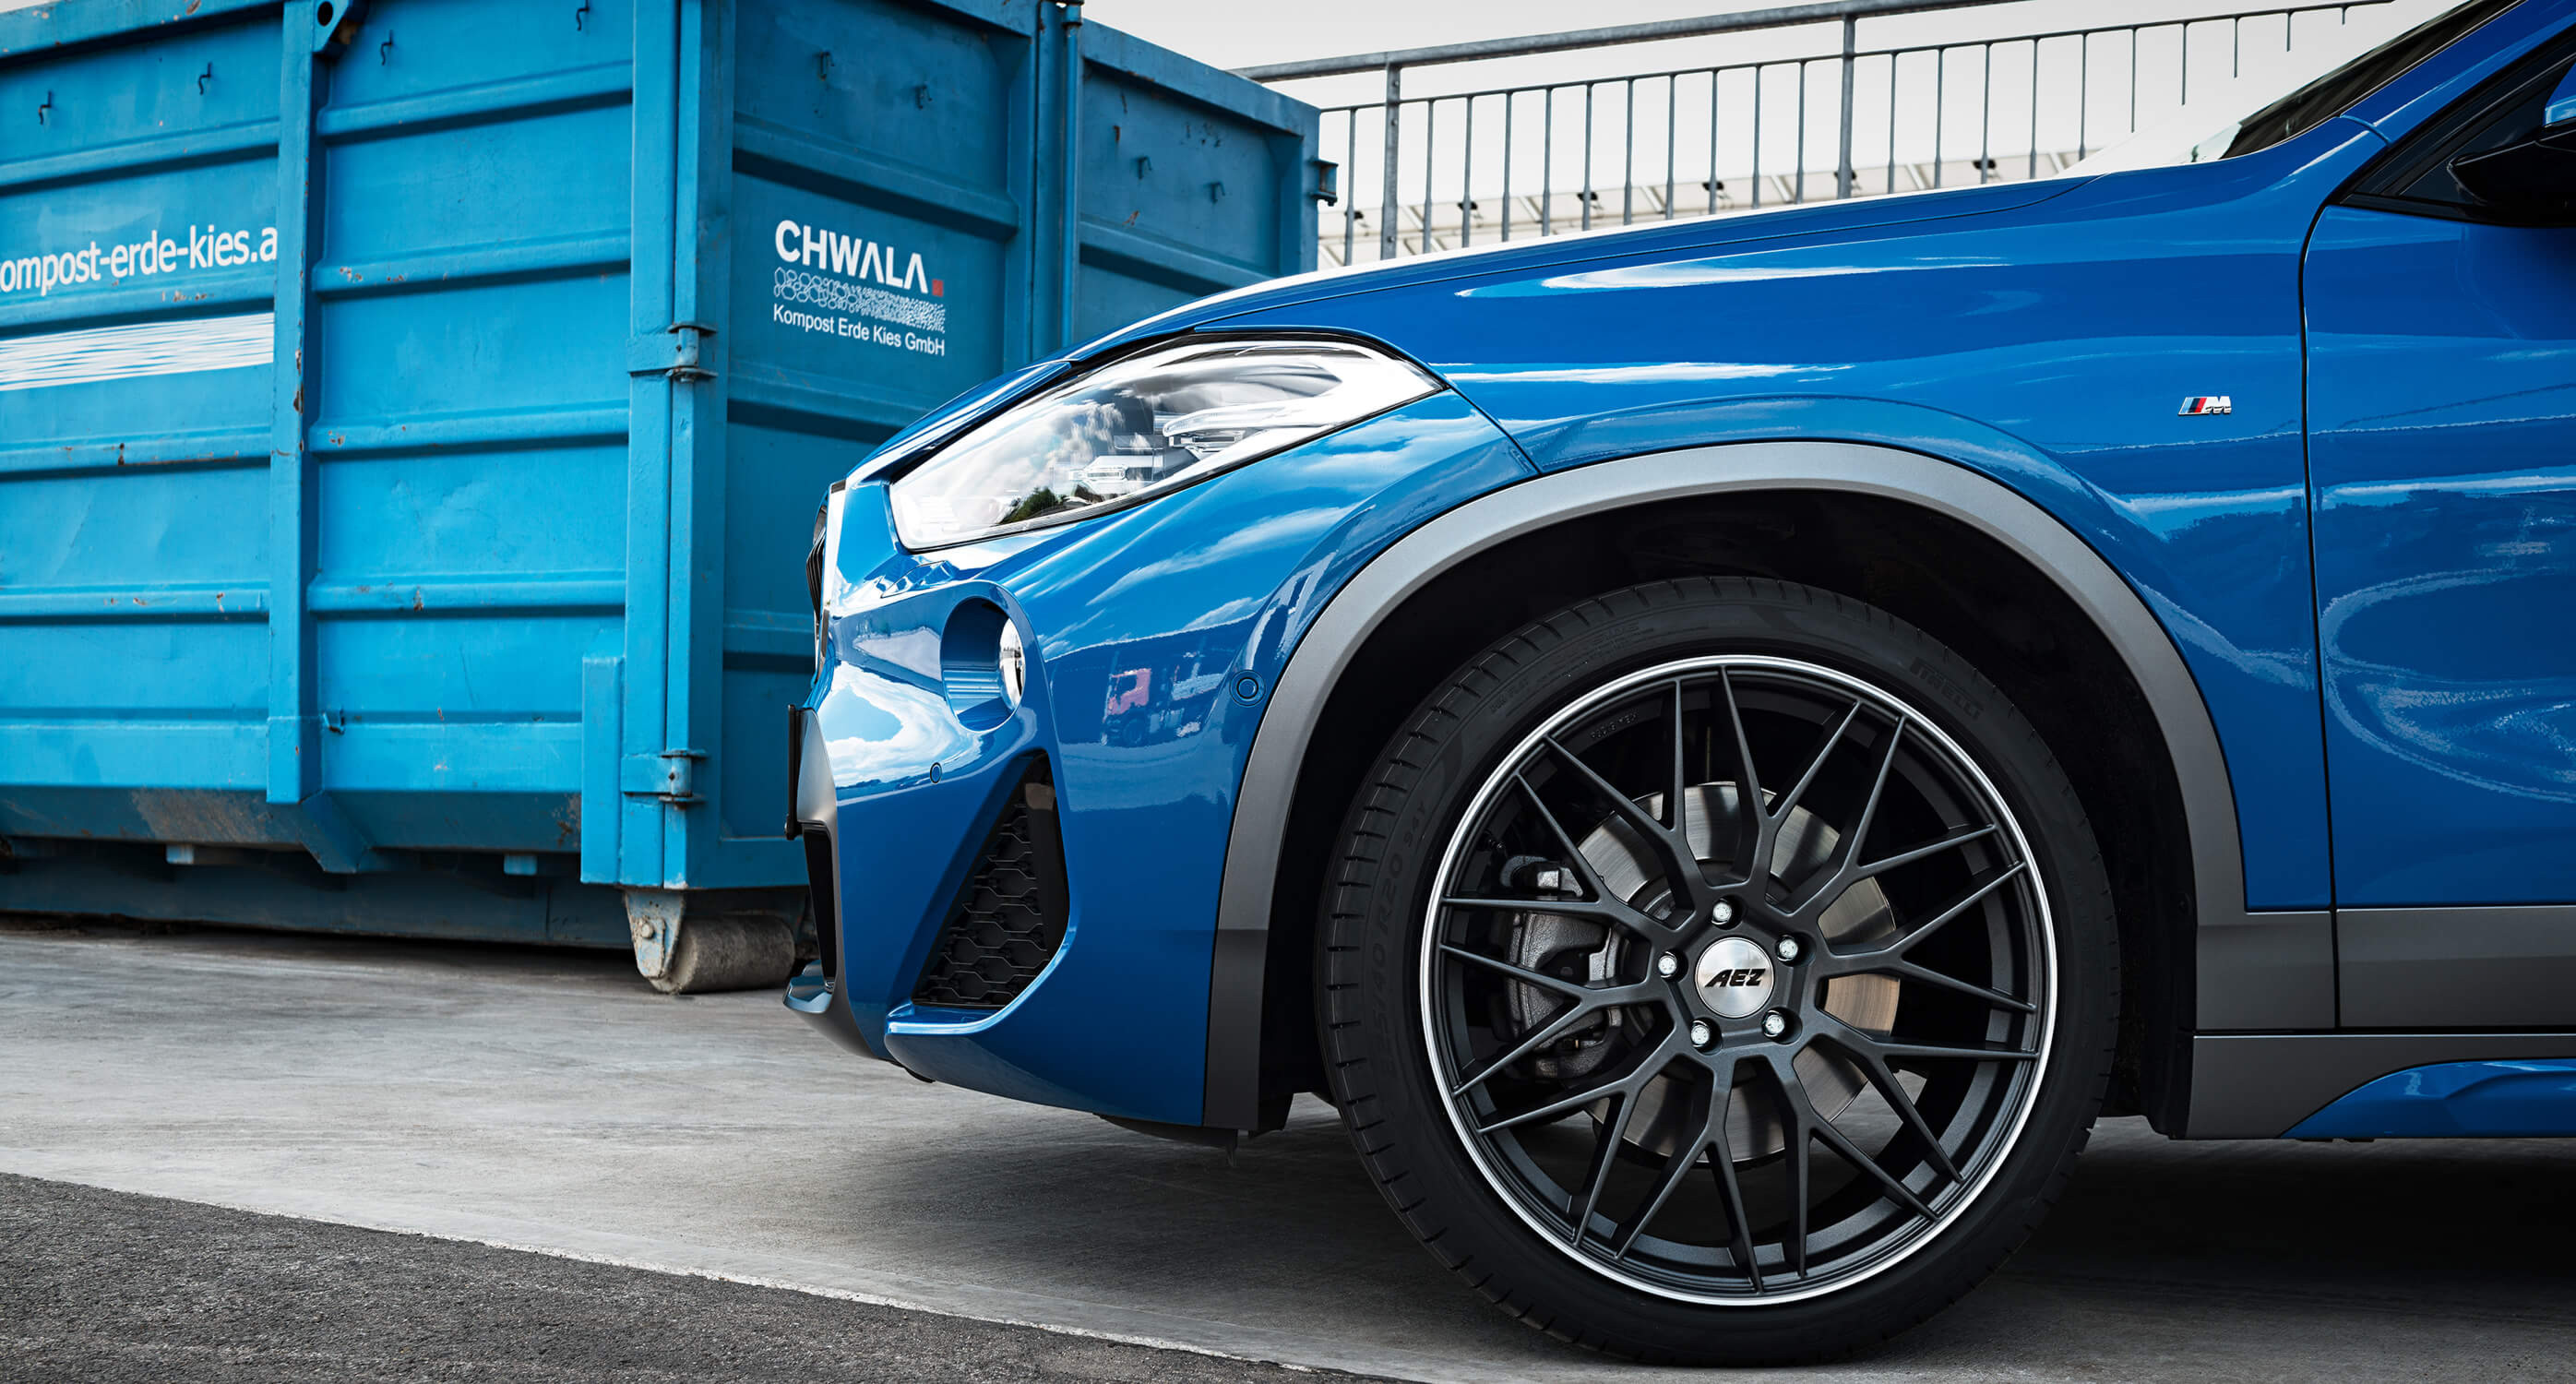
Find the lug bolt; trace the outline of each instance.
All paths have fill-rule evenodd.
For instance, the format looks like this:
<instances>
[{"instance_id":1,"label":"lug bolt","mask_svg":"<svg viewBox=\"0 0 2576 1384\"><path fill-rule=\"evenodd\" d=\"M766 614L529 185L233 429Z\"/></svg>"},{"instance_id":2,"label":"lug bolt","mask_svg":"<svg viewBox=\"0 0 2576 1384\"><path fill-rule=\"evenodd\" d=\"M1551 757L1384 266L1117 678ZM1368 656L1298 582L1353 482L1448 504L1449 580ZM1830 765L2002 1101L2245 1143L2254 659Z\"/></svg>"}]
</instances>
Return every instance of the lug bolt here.
<instances>
[{"instance_id":1,"label":"lug bolt","mask_svg":"<svg viewBox=\"0 0 2576 1384\"><path fill-rule=\"evenodd\" d=\"M1736 919L1737 909L1731 900L1718 900L1712 908L1712 919L1717 925L1724 926L1731 925Z\"/></svg>"},{"instance_id":2,"label":"lug bolt","mask_svg":"<svg viewBox=\"0 0 2576 1384\"><path fill-rule=\"evenodd\" d=\"M1784 936L1777 943L1777 955L1782 962L1796 962L1802 954L1803 949L1797 938Z\"/></svg>"},{"instance_id":3,"label":"lug bolt","mask_svg":"<svg viewBox=\"0 0 2576 1384\"><path fill-rule=\"evenodd\" d=\"M1681 960L1675 954L1667 952L1658 956L1655 963L1656 972L1661 977L1670 979L1681 971Z\"/></svg>"},{"instance_id":4,"label":"lug bolt","mask_svg":"<svg viewBox=\"0 0 2576 1384\"><path fill-rule=\"evenodd\" d=\"M1713 1031L1705 1021L1695 1020L1691 1024L1689 1031L1690 1040L1694 1046L1704 1050L1711 1045L1713 1038Z\"/></svg>"},{"instance_id":5,"label":"lug bolt","mask_svg":"<svg viewBox=\"0 0 2576 1384\"><path fill-rule=\"evenodd\" d=\"M1761 1027L1765 1036L1776 1040L1785 1037L1789 1029L1789 1021L1785 1015L1777 1011L1773 1011L1764 1016Z\"/></svg>"}]
</instances>

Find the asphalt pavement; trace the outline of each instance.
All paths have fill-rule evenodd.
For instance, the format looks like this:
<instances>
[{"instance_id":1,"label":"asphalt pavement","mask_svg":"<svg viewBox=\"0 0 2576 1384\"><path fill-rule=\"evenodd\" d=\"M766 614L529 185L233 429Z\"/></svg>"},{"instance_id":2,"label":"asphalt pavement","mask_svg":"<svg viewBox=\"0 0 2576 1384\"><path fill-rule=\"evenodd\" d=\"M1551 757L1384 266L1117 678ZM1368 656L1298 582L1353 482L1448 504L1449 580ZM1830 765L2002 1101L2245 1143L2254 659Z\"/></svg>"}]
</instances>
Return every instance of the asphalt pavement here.
<instances>
[{"instance_id":1,"label":"asphalt pavement","mask_svg":"<svg viewBox=\"0 0 2576 1384\"><path fill-rule=\"evenodd\" d=\"M364 1380L684 1381L700 1384L906 1380L908 1384L1099 1380L1165 1384L1264 1384L1356 1378L710 1279L0 1175L0 1379L347 1384Z\"/></svg>"},{"instance_id":2,"label":"asphalt pavement","mask_svg":"<svg viewBox=\"0 0 2576 1384\"><path fill-rule=\"evenodd\" d=\"M0 1340L57 1342L0 1350L0 1378L93 1377L28 1369L41 1349L69 1348L100 1377L295 1378L295 1349L325 1349L306 1377L651 1378L663 1349L690 1378L1208 1378L1265 1378L1263 1363L1439 1381L1706 1378L1612 1364L1541 1337L1486 1307L1410 1242L1362 1175L1329 1109L1301 1103L1288 1129L1226 1153L1139 1137L1088 1117L932 1086L835 1050L763 994L671 999L652 994L620 956L211 931L162 935L107 927L0 929L0 1171L127 1195L0 1181ZM2128 1120L2098 1130L2068 1196L2028 1250L1952 1311L1867 1358L1796 1373L1855 1380L2576 1379L2576 1144L2547 1141L2173 1144ZM221 1374L202 1362L274 1347L273 1369Z\"/></svg>"}]
</instances>

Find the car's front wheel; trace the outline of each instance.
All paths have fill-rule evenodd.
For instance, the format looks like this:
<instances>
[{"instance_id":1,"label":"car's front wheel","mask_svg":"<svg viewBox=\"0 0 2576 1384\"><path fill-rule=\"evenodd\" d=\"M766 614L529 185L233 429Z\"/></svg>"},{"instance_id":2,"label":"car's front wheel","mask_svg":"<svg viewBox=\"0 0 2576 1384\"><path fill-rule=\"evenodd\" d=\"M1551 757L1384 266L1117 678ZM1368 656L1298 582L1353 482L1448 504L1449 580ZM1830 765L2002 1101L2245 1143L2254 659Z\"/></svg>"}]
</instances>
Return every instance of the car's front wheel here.
<instances>
[{"instance_id":1,"label":"car's front wheel","mask_svg":"<svg viewBox=\"0 0 2576 1384\"><path fill-rule=\"evenodd\" d=\"M1719 579L1643 585L1589 600L1513 633L1458 670L1387 745L1347 816L1322 923L1320 1015L1337 1096L1367 1164L1414 1233L1498 1305L1564 1338L1641 1358L1737 1363L1820 1358L1883 1339L1955 1300L2020 1244L2059 1189L2100 1103L2114 1034L2116 937L2099 854L2072 787L2034 730L1986 678L1928 635L1859 602L1781 582Z\"/></svg>"}]
</instances>

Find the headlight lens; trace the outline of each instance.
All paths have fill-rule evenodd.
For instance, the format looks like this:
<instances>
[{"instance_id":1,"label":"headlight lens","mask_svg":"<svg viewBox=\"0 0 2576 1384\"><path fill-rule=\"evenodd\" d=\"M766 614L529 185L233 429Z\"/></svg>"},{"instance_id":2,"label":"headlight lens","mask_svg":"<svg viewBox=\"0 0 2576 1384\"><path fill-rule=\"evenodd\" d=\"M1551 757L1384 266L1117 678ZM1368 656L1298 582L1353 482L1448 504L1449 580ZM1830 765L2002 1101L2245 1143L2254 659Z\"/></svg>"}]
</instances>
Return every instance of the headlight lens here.
<instances>
[{"instance_id":1,"label":"headlight lens","mask_svg":"<svg viewBox=\"0 0 2576 1384\"><path fill-rule=\"evenodd\" d=\"M825 668L828 614L837 604L836 597L844 584L838 572L838 551L846 493L842 487L835 486L818 512L814 537L807 559L807 572L813 608L813 632L816 669Z\"/></svg>"},{"instance_id":2,"label":"headlight lens","mask_svg":"<svg viewBox=\"0 0 2576 1384\"><path fill-rule=\"evenodd\" d=\"M915 551L1074 520L1142 501L1439 391L1440 383L1405 361L1354 343L1220 340L1178 343L1117 361L1033 398L964 433L894 484L889 494L898 534Z\"/></svg>"}]
</instances>

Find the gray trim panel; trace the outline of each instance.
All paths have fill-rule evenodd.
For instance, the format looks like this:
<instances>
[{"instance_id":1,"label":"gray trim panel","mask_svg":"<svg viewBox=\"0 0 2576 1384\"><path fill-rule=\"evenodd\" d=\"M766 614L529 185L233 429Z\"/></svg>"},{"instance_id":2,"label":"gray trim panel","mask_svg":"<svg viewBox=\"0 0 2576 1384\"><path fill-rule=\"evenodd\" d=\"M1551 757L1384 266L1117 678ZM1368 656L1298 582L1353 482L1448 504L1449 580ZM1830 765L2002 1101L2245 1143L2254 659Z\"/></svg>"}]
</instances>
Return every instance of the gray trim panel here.
<instances>
[{"instance_id":1,"label":"gray trim panel","mask_svg":"<svg viewBox=\"0 0 2576 1384\"><path fill-rule=\"evenodd\" d=\"M2360 1085L2397 1071L2442 1062L2576 1057L2576 1033L2478 1034L2370 1034L2202 1035L2193 1040L2193 1076L2187 1134L2189 1138L2275 1138Z\"/></svg>"},{"instance_id":2,"label":"gray trim panel","mask_svg":"<svg viewBox=\"0 0 2576 1384\"><path fill-rule=\"evenodd\" d=\"M2239 913L2232 917L2202 917L2196 934L2196 1024L2202 1031L2332 1029L2337 1023L2334 914L2318 911Z\"/></svg>"},{"instance_id":3,"label":"gray trim panel","mask_svg":"<svg viewBox=\"0 0 2576 1384\"><path fill-rule=\"evenodd\" d=\"M2054 517L2009 488L1965 467L1913 452L1862 444L1799 441L1730 444L1637 456L1548 473L1458 506L1397 541L1351 579L1303 636L1277 682L1255 738L1237 800L1223 875L1211 985L1203 1124L1257 1129L1262 983L1276 874L1295 788L1311 736L1334 686L1381 620L1448 568L1499 543L1580 516L1641 504L1729 493L1820 489L1883 497L1930 509L1983 533L2050 575L2124 658L2154 711L2179 779L2189 826L2200 923L2229 924L2245 918L2241 846L2227 766L2202 696L2172 641L2138 596L2099 555ZM2299 977L2289 1013L2305 1013L2314 979ZM2230 999L2232 1011L2254 1012L2241 996Z\"/></svg>"},{"instance_id":4,"label":"gray trim panel","mask_svg":"<svg viewBox=\"0 0 2576 1384\"><path fill-rule=\"evenodd\" d=\"M2347 1028L2576 1028L2576 905L2338 909L2335 914L2340 961L2341 1026Z\"/></svg>"}]
</instances>

